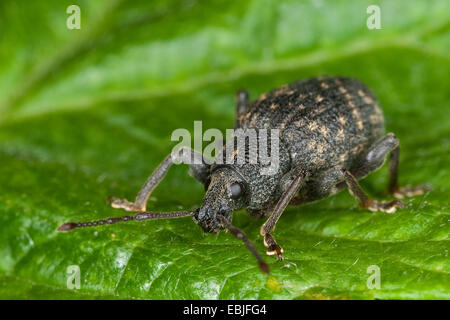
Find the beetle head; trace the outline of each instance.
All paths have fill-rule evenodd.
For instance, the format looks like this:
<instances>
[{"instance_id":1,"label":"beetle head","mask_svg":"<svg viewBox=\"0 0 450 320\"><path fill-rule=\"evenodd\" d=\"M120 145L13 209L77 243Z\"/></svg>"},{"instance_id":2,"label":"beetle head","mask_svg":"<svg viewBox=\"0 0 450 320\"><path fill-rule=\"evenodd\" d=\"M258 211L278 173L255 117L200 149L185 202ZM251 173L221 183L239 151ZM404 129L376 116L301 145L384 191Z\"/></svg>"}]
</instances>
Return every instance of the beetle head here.
<instances>
[{"instance_id":1,"label":"beetle head","mask_svg":"<svg viewBox=\"0 0 450 320\"><path fill-rule=\"evenodd\" d=\"M213 233L217 233L223 226L219 216L224 216L227 220L231 221L234 210L238 210L244 207L248 199L247 188L247 184L241 175L232 168L227 166L223 166L215 169L211 175L209 181L206 185L207 190L201 207L194 216L194 221L201 226L204 231Z\"/></svg>"}]
</instances>

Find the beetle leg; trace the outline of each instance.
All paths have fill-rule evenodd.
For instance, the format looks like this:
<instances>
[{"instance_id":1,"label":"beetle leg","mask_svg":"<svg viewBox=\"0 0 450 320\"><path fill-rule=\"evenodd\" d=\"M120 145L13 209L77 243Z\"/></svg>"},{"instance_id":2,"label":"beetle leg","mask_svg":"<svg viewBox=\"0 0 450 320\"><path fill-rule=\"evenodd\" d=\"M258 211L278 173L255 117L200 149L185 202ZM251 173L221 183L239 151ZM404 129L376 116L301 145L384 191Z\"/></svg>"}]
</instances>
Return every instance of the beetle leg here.
<instances>
[{"instance_id":1,"label":"beetle leg","mask_svg":"<svg viewBox=\"0 0 450 320\"><path fill-rule=\"evenodd\" d=\"M406 195L406 197L410 197L414 196L421 195L426 191L432 191L432 186L425 184L414 187L410 185L404 187L400 187L398 183L398 175L399 157L400 149L398 145L391 153L389 161L389 182L387 192L393 195L398 199L403 199Z\"/></svg>"},{"instance_id":2,"label":"beetle leg","mask_svg":"<svg viewBox=\"0 0 450 320\"><path fill-rule=\"evenodd\" d=\"M390 151L389 168L389 181L387 191L389 193L400 199L406 196L413 196L422 194L426 191L430 191L431 187L427 185L422 185L415 187L408 186L403 188L398 185L398 175L399 155L400 149L398 140L393 133L389 133L376 142L374 144L367 153L365 157L357 167L352 171L355 177L359 179L376 170L384 164L387 155Z\"/></svg>"},{"instance_id":3,"label":"beetle leg","mask_svg":"<svg viewBox=\"0 0 450 320\"><path fill-rule=\"evenodd\" d=\"M237 116L238 116L245 112L246 109L248 104L249 99L249 95L247 90L241 89L236 94L236 112Z\"/></svg>"},{"instance_id":4,"label":"beetle leg","mask_svg":"<svg viewBox=\"0 0 450 320\"><path fill-rule=\"evenodd\" d=\"M277 222L281 216L283 212L286 207L297 193L302 184L306 181L307 174L302 171L301 173L296 175L279 200L271 214L265 223L261 226L260 233L264 238L264 243L267 248L267 254L270 255L276 254L278 259L282 261L282 254L283 250L277 243L274 238L271 234L274 230Z\"/></svg>"},{"instance_id":5,"label":"beetle leg","mask_svg":"<svg viewBox=\"0 0 450 320\"><path fill-rule=\"evenodd\" d=\"M348 187L350 194L355 197L358 202L359 207L373 211L381 211L389 213L392 213L396 211L397 207L405 207L404 203L398 200L394 200L389 202L379 201L374 200L368 197L364 191L360 187L356 178L348 171L344 171L345 181Z\"/></svg>"},{"instance_id":6,"label":"beetle leg","mask_svg":"<svg viewBox=\"0 0 450 320\"><path fill-rule=\"evenodd\" d=\"M246 111L249 100L249 95L247 91L242 89L236 93L236 113L235 128L239 127L239 117Z\"/></svg>"},{"instance_id":7,"label":"beetle leg","mask_svg":"<svg viewBox=\"0 0 450 320\"><path fill-rule=\"evenodd\" d=\"M174 162L174 159L190 165L190 173L194 178L203 183L206 183L209 175L209 166L201 154L187 147L181 147L178 151L173 153L166 157L162 163L157 167L147 180L139 192L134 202L131 202L125 199L121 199L114 197L110 197L109 199L113 208L119 208L134 212L146 212L146 203L151 193L163 179L171 166Z\"/></svg>"}]
</instances>

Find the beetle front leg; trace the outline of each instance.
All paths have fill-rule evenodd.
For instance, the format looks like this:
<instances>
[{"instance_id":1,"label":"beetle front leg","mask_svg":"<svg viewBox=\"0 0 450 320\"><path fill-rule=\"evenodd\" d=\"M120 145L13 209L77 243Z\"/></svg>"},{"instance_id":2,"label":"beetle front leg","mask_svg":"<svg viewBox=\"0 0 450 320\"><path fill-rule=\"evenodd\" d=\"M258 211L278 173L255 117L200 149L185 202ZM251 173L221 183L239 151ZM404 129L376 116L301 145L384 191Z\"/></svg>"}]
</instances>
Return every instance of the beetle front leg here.
<instances>
[{"instance_id":1,"label":"beetle front leg","mask_svg":"<svg viewBox=\"0 0 450 320\"><path fill-rule=\"evenodd\" d=\"M305 172L300 172L302 173L296 175L282 195L266 222L261 226L260 233L264 238L264 244L267 248L267 254L272 255L276 254L279 261L283 259L282 255L283 250L277 243L275 239L271 234L274 230L277 222L281 216L286 207L297 193L297 192L301 186L305 182L307 175Z\"/></svg>"},{"instance_id":2,"label":"beetle front leg","mask_svg":"<svg viewBox=\"0 0 450 320\"><path fill-rule=\"evenodd\" d=\"M344 171L345 178L345 182L348 188L351 195L355 197L358 202L359 207L373 211L381 211L389 213L392 213L396 211L397 207L405 207L404 203L398 200L390 201L391 202L377 201L369 198L359 185L357 179L348 171Z\"/></svg>"},{"instance_id":3,"label":"beetle front leg","mask_svg":"<svg viewBox=\"0 0 450 320\"><path fill-rule=\"evenodd\" d=\"M209 175L209 166L201 154L187 147L183 147L166 157L150 176L145 183L139 192L134 202L131 202L125 199L121 199L114 197L110 197L111 205L114 208L120 208L127 211L138 212L142 212L146 211L146 204L149 197L152 192L163 179L174 161L179 161L190 165L190 174L196 179L204 184L205 184Z\"/></svg>"}]
</instances>

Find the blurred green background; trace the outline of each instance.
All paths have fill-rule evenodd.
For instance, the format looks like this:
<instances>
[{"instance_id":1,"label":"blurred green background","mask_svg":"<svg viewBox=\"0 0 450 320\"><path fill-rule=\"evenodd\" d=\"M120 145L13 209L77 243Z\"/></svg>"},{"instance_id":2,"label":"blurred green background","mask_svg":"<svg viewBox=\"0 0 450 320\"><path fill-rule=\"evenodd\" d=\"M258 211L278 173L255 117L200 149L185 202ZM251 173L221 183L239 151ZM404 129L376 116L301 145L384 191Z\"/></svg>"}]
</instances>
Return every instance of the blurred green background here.
<instances>
[{"instance_id":1,"label":"blurred green background","mask_svg":"<svg viewBox=\"0 0 450 320\"><path fill-rule=\"evenodd\" d=\"M408 299L450 298L449 222L450 160L449 82L450 66L450 1L442 0L277 1L273 0L169 1L19 1L1 0L0 5L0 298L175 299ZM379 99L385 113L387 130L396 133L402 143L400 181L404 184L432 183L435 191L407 201L407 208L394 214L373 213L357 209L355 201L345 192L316 204L287 209L277 226L276 237L285 250L285 261L277 262L266 256L272 270L270 277L262 274L246 248L228 234L205 234L189 219L120 224L79 230L66 234L55 233L57 226L66 221L82 221L124 214L107 206L106 197L112 195L133 199L145 179L174 146L169 137L175 128L193 129L193 120L203 120L203 128L232 128L235 90L246 87L253 98L284 83L325 74L357 77L370 86ZM204 187L189 177L186 166L175 166L153 194L148 209L161 211L196 208L201 202ZM258 232L260 224L242 211L235 213L234 223L244 230L262 254L265 250ZM383 198L388 175L385 167L362 182L363 187L375 198ZM374 4L381 6L381 30L368 30L366 7ZM68 30L66 8L73 3L81 8L81 30ZM67 266L80 265L81 289L67 289ZM370 265L381 267L381 289L369 289L366 284Z\"/></svg>"}]
</instances>

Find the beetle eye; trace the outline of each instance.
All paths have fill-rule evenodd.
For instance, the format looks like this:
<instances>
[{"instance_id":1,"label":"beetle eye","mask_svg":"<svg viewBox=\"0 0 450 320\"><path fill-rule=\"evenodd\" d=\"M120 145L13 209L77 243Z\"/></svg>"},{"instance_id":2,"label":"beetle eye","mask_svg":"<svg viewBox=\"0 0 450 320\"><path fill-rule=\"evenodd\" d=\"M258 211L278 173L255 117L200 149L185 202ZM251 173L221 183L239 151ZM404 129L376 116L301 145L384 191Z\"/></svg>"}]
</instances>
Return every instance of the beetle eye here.
<instances>
[{"instance_id":1,"label":"beetle eye","mask_svg":"<svg viewBox=\"0 0 450 320\"><path fill-rule=\"evenodd\" d=\"M243 188L241 184L237 182L235 182L230 185L230 189L231 197L232 199L236 199L243 195Z\"/></svg>"}]
</instances>

